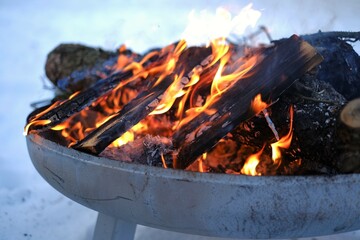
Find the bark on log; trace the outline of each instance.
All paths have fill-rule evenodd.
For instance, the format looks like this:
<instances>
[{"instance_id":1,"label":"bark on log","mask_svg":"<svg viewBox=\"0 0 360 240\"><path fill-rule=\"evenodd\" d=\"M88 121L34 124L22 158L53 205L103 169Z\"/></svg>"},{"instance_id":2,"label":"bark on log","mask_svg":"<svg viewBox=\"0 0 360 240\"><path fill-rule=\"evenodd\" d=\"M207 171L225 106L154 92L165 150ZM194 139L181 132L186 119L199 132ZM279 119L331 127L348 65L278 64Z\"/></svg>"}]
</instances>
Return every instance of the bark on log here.
<instances>
[{"instance_id":1,"label":"bark on log","mask_svg":"<svg viewBox=\"0 0 360 240\"><path fill-rule=\"evenodd\" d=\"M360 173L360 97L350 102L345 106L341 112L339 119L339 123L337 127L337 131L339 155L337 165L339 169L342 173Z\"/></svg>"},{"instance_id":2,"label":"bark on log","mask_svg":"<svg viewBox=\"0 0 360 240\"><path fill-rule=\"evenodd\" d=\"M94 48L78 44L60 44L48 54L45 66L45 72L50 81L61 90L65 92L70 93L83 89L93 84L100 78L96 72L98 71L102 72L106 70L105 66L111 66L116 63L119 52L114 52L106 51L100 48Z\"/></svg>"},{"instance_id":3,"label":"bark on log","mask_svg":"<svg viewBox=\"0 0 360 240\"><path fill-rule=\"evenodd\" d=\"M210 106L209 109L217 109L216 113L213 114L203 113L199 115L189 123L185 125L175 134L173 139L175 148L179 149L175 164L175 168L179 168L183 169L187 167L203 153L210 149L224 136L242 122L255 115L252 109L249 108L251 102L257 94L261 93L263 101L269 103L275 101L284 90L291 86L296 79L300 77L309 70L316 66L322 61L322 57L307 43L295 35L287 40L276 46L268 56L251 70L248 77L239 81L227 91L221 95L221 98Z\"/></svg>"}]
</instances>

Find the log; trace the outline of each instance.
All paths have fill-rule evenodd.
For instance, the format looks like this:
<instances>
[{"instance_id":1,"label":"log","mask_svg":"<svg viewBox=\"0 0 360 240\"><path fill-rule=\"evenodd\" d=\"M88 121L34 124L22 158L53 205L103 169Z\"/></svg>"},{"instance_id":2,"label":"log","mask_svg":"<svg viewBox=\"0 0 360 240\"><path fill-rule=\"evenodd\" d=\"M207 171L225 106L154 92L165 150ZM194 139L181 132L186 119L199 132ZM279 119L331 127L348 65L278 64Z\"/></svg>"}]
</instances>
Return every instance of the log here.
<instances>
[{"instance_id":1,"label":"log","mask_svg":"<svg viewBox=\"0 0 360 240\"><path fill-rule=\"evenodd\" d=\"M154 110L158 105L161 100L161 97L174 80L175 76L183 72L187 72L189 77L191 71L211 55L211 48L203 48L193 47L185 50L180 56L174 72L166 77L157 85L141 93L126 105L120 111L115 114L107 121L73 146L74 149L96 155L100 153L111 143L130 129Z\"/></svg>"},{"instance_id":2,"label":"log","mask_svg":"<svg viewBox=\"0 0 360 240\"><path fill-rule=\"evenodd\" d=\"M340 114L337 129L338 144L337 146L339 150L339 157L337 162L337 166L342 173L360 173L360 98L358 98L346 104L346 105L342 110Z\"/></svg>"},{"instance_id":3,"label":"log","mask_svg":"<svg viewBox=\"0 0 360 240\"><path fill-rule=\"evenodd\" d=\"M81 91L87 89L99 80L103 78L104 75L110 75L114 70L114 68L120 55L123 55L130 58L130 57L137 61L141 58L141 56L132 52L133 51L127 49L125 50L113 52L104 50L100 48L94 48L78 44L60 44L48 54L45 66L46 75L58 90L59 89L61 94L71 94L77 91Z\"/></svg>"},{"instance_id":4,"label":"log","mask_svg":"<svg viewBox=\"0 0 360 240\"><path fill-rule=\"evenodd\" d=\"M57 87L57 81L61 79L71 75L74 71L78 71L87 68L91 68L113 57L117 57L118 53L114 52L106 51L100 48L94 48L87 46L79 44L61 44L55 48L47 55L47 59L45 65L45 71L46 75L51 82Z\"/></svg>"},{"instance_id":5,"label":"log","mask_svg":"<svg viewBox=\"0 0 360 240\"><path fill-rule=\"evenodd\" d=\"M324 60L319 66L319 70L317 74L319 79L323 80L331 84L334 88L337 91L345 97L348 101L360 97L360 59L358 54L354 51L352 46L348 42L360 41L360 32L320 32L313 34L303 35L304 40L308 41L312 46L316 48L319 53L323 56Z\"/></svg>"},{"instance_id":6,"label":"log","mask_svg":"<svg viewBox=\"0 0 360 240\"><path fill-rule=\"evenodd\" d=\"M294 83L294 81L300 77L309 70L318 65L323 60L313 47L294 34L292 37L274 47L272 52L250 70L248 77L236 82L229 90L222 94L220 99L209 106L209 109L216 109L216 113L210 114L203 112L190 122L182 127L173 137L174 146L178 149L178 155L173 167L177 168L184 169L188 166L203 153L211 149L218 141L242 122L250 118L256 114L250 107L252 101L257 94L261 94L263 101L270 103L276 100L280 95L284 91Z\"/></svg>"},{"instance_id":7,"label":"log","mask_svg":"<svg viewBox=\"0 0 360 240\"><path fill-rule=\"evenodd\" d=\"M324 61L313 71L307 73L292 85L290 89L280 96L279 101L267 108L280 136L285 135L288 131L288 120L286 114L290 105L294 106L295 111L293 125L294 135L289 149L283 151L283 164L274 172L270 172L268 168L264 175L271 174L281 175L292 174L302 175L313 174L335 174L343 171L339 165L342 159L356 155L353 150L349 149L345 151L340 146L337 126L339 121L338 117L343 106L348 101L339 91L348 96L353 93L360 94L359 81L351 82L349 76L360 76L358 67L348 68L359 60L359 56L346 41L352 42L360 39L360 32L320 32L312 34L300 36L310 42L317 51L323 53ZM261 113L257 116L243 122L225 137L227 143L232 142L236 143L238 147L247 146L254 149L247 154L258 152L266 142L268 144L277 141ZM212 161L211 165L207 165L210 171L219 172L233 171L239 172L243 163L238 159L244 159L243 153L229 157L219 157L217 151L224 144L221 140L207 155L206 161ZM302 164L294 170L292 163L300 158ZM334 73L325 74L324 68ZM334 80L336 75L341 77L338 82ZM266 148L268 150L267 154L271 154L271 150ZM331 83L335 84L335 89Z\"/></svg>"},{"instance_id":8,"label":"log","mask_svg":"<svg viewBox=\"0 0 360 240\"><path fill-rule=\"evenodd\" d=\"M65 100L62 100L60 104L56 103L52 105L40 115L37 115L30 119L32 121L38 120L43 121L43 120L47 121L46 124L30 124L27 130L28 133L37 132L42 132L47 130L61 123L74 114L79 112L92 104L96 100L105 95L118 86L120 82L125 81L133 76L132 69L124 72L116 72L112 74L108 77L97 81L94 85L82 91L78 94L72 98L69 98ZM166 59L167 53L162 55L156 55L148 59L143 63L143 67L149 69L157 66L163 63ZM148 85L146 79L143 84ZM145 55L144 58L148 58ZM149 79L152 77L151 75Z\"/></svg>"},{"instance_id":9,"label":"log","mask_svg":"<svg viewBox=\"0 0 360 240\"><path fill-rule=\"evenodd\" d=\"M37 115L30 119L30 122L33 122L37 120L48 120L51 121L47 124L33 124L29 126L28 131L29 133L36 132L38 133L49 129L59 124L74 114L82 110L87 107L97 99L107 93L118 85L122 81L131 77L132 75L132 71L127 71L125 72L118 72L113 74L109 77L101 80L91 87L86 90L81 92L73 98L65 100L58 106L52 105L39 116Z\"/></svg>"}]
</instances>

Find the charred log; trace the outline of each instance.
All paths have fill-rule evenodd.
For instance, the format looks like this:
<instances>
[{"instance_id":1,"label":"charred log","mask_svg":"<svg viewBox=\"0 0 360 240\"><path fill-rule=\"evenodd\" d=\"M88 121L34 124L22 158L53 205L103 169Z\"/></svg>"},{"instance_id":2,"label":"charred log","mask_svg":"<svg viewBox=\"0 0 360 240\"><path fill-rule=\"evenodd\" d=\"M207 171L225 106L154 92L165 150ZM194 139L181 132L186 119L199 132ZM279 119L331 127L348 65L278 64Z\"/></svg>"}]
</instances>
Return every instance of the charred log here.
<instances>
[{"instance_id":1,"label":"charred log","mask_svg":"<svg viewBox=\"0 0 360 240\"><path fill-rule=\"evenodd\" d=\"M292 37L278 45L274 48L272 53L267 56L260 63L253 67L248 77L237 82L227 91L222 95L220 99L209 106L209 109L216 109L216 112L212 114L202 113L178 131L174 136L174 146L179 149L176 162L174 167L183 169L187 167L203 153L210 149L224 136L242 122L250 118L256 114L249 106L251 106L251 102L257 94L261 94L263 101L270 103L276 100L284 90L291 86L296 79L300 77L309 70L316 66L322 61L322 57L307 43L296 36Z\"/></svg>"},{"instance_id":2,"label":"charred log","mask_svg":"<svg viewBox=\"0 0 360 240\"><path fill-rule=\"evenodd\" d=\"M97 82L95 85L86 90L81 92L77 95L70 99L64 100L60 105L48 108L49 110L44 112L40 117L36 117L36 121L41 120L49 121L49 123L44 125L37 125L35 124L30 126L28 132L39 132L47 130L57 125L65 120L74 114L82 110L87 107L93 102L101 96L102 96L118 85L122 81L131 77L132 75L132 71L122 72L116 73L107 78ZM29 120L34 120L35 116L34 118Z\"/></svg>"},{"instance_id":3,"label":"charred log","mask_svg":"<svg viewBox=\"0 0 360 240\"><path fill-rule=\"evenodd\" d=\"M304 35L303 38L316 48L319 53L323 56L324 60L319 66L318 79L328 82L333 86L335 90L344 96L347 100L351 100L360 97L360 60L359 56L348 42L360 41L360 32L319 32L315 34Z\"/></svg>"},{"instance_id":4,"label":"charred log","mask_svg":"<svg viewBox=\"0 0 360 240\"><path fill-rule=\"evenodd\" d=\"M141 93L110 119L72 147L75 149L97 155L101 152L111 143L135 125L153 111L158 105L163 94L173 81L176 75L178 75L184 72L190 73L192 69L201 64L202 61L212 54L209 48L189 48L182 53L178 61L176 68L173 73L169 75L157 85Z\"/></svg>"}]
</instances>

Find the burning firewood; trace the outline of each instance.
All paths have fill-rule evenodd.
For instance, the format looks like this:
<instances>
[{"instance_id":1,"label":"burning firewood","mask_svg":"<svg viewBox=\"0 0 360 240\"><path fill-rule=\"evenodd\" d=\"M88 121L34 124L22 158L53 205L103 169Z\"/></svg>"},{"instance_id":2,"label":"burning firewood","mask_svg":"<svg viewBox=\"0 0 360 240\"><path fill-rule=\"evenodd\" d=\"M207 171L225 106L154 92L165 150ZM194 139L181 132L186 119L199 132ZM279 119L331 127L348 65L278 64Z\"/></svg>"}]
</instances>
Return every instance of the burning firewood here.
<instances>
[{"instance_id":1,"label":"burning firewood","mask_svg":"<svg viewBox=\"0 0 360 240\"><path fill-rule=\"evenodd\" d=\"M142 93L129 103L125 105L123 109L97 129L92 132L85 138L77 143L73 148L95 154L101 153L106 147L153 111L159 104L164 93L173 81L174 77L182 72L187 72L199 65L201 66L201 62L208 58L210 54L209 49L205 48L188 48L185 52L180 55L177 67L176 68L173 73L168 76L157 85ZM198 61L188 60L192 58Z\"/></svg>"},{"instance_id":2,"label":"burning firewood","mask_svg":"<svg viewBox=\"0 0 360 240\"><path fill-rule=\"evenodd\" d=\"M123 69L123 71L115 71L106 78L97 80L91 87L82 87L84 91L77 92L72 95L66 100L58 100L40 114L33 115L28 118L34 123L27 126L27 131L32 131L41 132L53 127L61 123L65 120L89 106L96 100L101 97L105 97L112 90L120 85L127 85L136 82L142 76L134 75L133 72L133 68L137 68L138 64L130 64L129 69ZM166 58L167 54L159 55L150 53L143 57L139 63L142 67L152 69L163 63ZM71 85L68 81L72 79L71 75L69 78L59 80L66 80L64 84ZM85 74L83 79L81 78L82 83L87 82L87 74ZM145 80L142 84L147 84ZM137 88L142 88L138 84Z\"/></svg>"},{"instance_id":3,"label":"burning firewood","mask_svg":"<svg viewBox=\"0 0 360 240\"><path fill-rule=\"evenodd\" d=\"M275 47L271 53L262 61L249 71L249 76L237 82L227 91L223 93L219 99L209 106L209 109L216 109L214 113L210 114L203 112L190 122L182 127L174 136L174 143L175 147L179 148L175 167L180 168L186 168L204 152L208 151L212 147L224 136L242 122L257 114L259 110L251 108L251 102L257 94L261 95L265 102L269 104L275 101L283 91L292 85L295 80L317 65L322 61L322 57L308 44L297 37L293 36L287 41Z\"/></svg>"},{"instance_id":4,"label":"burning firewood","mask_svg":"<svg viewBox=\"0 0 360 240\"><path fill-rule=\"evenodd\" d=\"M358 172L358 143L344 143L339 134L351 132L337 119L341 109L346 102L359 96L360 88L360 62L358 56L346 41L359 39L359 33L324 33L320 32L299 38L295 36L275 41L269 46L256 48L247 46L227 44L228 49L222 53L216 48L199 47L183 49L176 54L176 43L142 56L123 49L116 61L109 55L107 65L101 57L99 61L79 68L74 63L74 71L57 78L54 83L64 91L71 92L76 88L82 90L68 99L56 102L50 107L35 111L30 116L25 132L60 138L58 142L88 153L156 166L172 167L190 170L259 175ZM114 143L123 138L121 147ZM49 65L58 58L48 58ZM80 86L90 80L89 85ZM228 81L216 83L219 79ZM128 58L120 60L121 55ZM60 75L63 69L55 74Z\"/></svg>"}]
</instances>

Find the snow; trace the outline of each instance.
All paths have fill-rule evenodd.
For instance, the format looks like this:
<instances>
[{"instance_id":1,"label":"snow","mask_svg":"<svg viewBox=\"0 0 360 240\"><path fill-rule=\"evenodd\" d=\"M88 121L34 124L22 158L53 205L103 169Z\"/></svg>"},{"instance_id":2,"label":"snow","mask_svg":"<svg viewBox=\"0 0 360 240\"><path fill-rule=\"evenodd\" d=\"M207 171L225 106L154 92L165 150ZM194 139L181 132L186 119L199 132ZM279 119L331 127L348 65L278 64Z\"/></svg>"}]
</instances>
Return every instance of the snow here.
<instances>
[{"instance_id":1,"label":"snow","mask_svg":"<svg viewBox=\"0 0 360 240\"><path fill-rule=\"evenodd\" d=\"M166 45L179 39L186 25L188 13L193 9L197 11L205 9L213 13L219 5L236 13L249 2L240 0L214 1L216 0L200 1L185 0L181 1L124 1L106 0L102 1L88 0L74 1L68 0L58 1L36 0L31 1L11 0L0 0L0 9L0 144L0 240L11 239L92 239L97 213L78 204L60 194L47 184L36 171L29 159L22 131L27 115L31 110L30 103L52 97L52 92L43 89L44 65L47 53L60 43L73 42L113 49L123 43L136 51L141 52L151 47ZM274 38L291 35L293 33L310 33L319 30L358 30L358 12L360 8L360 1L353 0L342 3L334 0L328 1L319 1L315 4L313 0L299 1L260 1L253 1L253 7L263 13L258 23L269 27ZM187 235L138 226L135 239L210 239L205 237ZM360 231L325 237L319 237L315 239L360 239Z\"/></svg>"}]
</instances>

